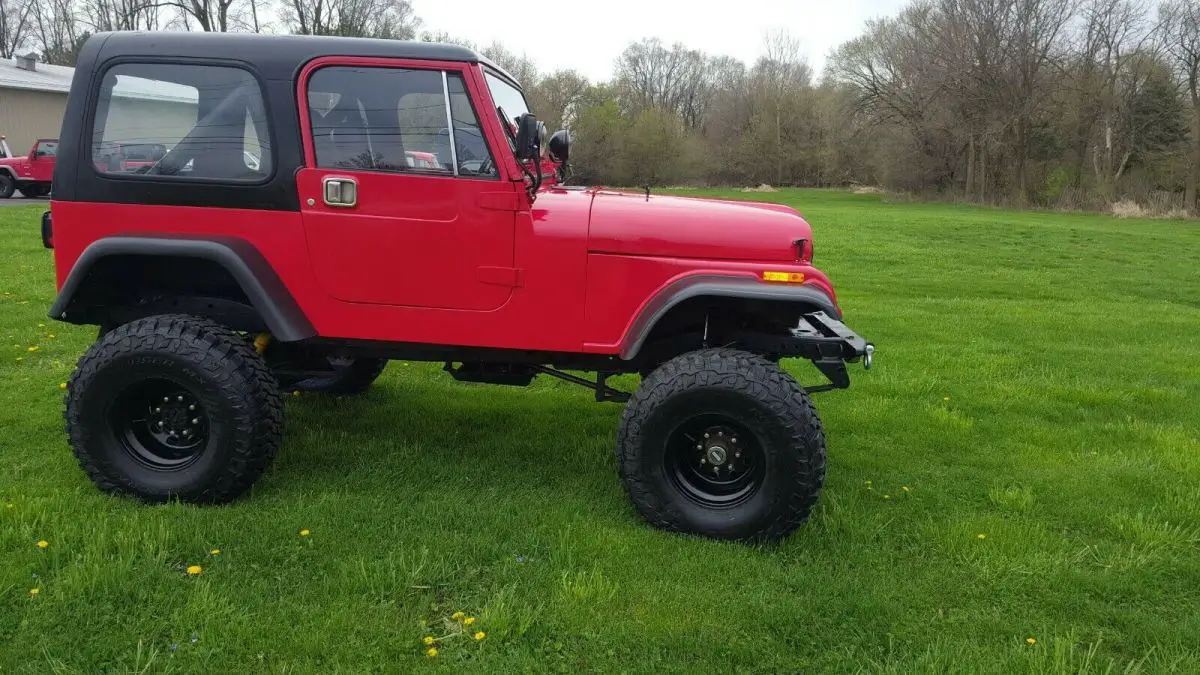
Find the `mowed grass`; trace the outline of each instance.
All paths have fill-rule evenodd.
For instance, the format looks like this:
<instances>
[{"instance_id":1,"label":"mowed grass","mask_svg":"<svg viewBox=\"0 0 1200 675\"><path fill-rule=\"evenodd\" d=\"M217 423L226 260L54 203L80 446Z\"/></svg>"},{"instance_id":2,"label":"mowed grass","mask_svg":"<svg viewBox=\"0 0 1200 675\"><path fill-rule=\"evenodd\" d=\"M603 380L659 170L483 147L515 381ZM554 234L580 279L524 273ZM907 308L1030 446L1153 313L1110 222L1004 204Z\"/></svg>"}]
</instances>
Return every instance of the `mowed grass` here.
<instances>
[{"instance_id":1,"label":"mowed grass","mask_svg":"<svg viewBox=\"0 0 1200 675\"><path fill-rule=\"evenodd\" d=\"M374 390L358 399L288 398L285 446L272 469L247 498L227 507L148 506L98 493L80 472L63 438L60 386L96 332L45 319L54 291L51 255L39 246L37 208L0 210L0 672L363 672L441 668L458 671L779 672L783 671L1198 672L1200 660L1200 224L900 203L838 192L784 191L752 197L795 205L816 227L816 261L836 282L849 324L880 346L875 370L854 369L852 389L818 395L830 456L827 486L813 520L780 546L750 547L667 534L645 526L624 498L611 455L621 407L591 402L590 392L543 378L526 390L457 384L432 365L394 362ZM459 609L476 618L485 640L448 636L430 659L421 637L448 634L447 617ZM791 365L803 381L816 382L809 365Z\"/></svg>"}]
</instances>

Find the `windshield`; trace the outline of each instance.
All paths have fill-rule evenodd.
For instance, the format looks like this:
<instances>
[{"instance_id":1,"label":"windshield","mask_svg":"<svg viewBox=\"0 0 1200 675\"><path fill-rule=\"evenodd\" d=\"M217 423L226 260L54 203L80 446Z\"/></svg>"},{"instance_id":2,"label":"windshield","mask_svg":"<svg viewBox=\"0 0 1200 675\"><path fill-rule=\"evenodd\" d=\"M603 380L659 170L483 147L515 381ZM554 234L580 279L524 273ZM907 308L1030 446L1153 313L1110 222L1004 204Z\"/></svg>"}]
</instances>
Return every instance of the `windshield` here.
<instances>
[{"instance_id":1,"label":"windshield","mask_svg":"<svg viewBox=\"0 0 1200 675\"><path fill-rule=\"evenodd\" d=\"M502 108L508 119L504 120L512 126L520 115L530 112L529 108L521 91L503 79L490 72L485 71L485 75L493 101L498 108Z\"/></svg>"}]
</instances>

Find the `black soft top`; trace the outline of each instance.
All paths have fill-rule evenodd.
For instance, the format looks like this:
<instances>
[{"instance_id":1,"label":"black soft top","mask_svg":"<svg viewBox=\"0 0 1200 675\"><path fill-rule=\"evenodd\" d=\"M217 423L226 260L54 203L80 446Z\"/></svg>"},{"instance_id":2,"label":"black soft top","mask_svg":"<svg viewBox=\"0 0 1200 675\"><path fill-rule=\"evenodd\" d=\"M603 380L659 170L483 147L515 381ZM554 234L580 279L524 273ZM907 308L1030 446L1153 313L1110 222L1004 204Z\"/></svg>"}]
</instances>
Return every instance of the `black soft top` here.
<instances>
[{"instance_id":1,"label":"black soft top","mask_svg":"<svg viewBox=\"0 0 1200 675\"><path fill-rule=\"evenodd\" d=\"M323 56L383 57L478 63L482 63L503 74L516 84L512 77L493 62L472 49L456 45L413 41L321 36L194 32L113 32L96 34L87 40L94 49L84 49L78 65L87 69L114 57L129 56L146 56L192 58L229 58L251 64L265 79L292 79L308 61ZM92 63L81 62L89 56Z\"/></svg>"}]
</instances>

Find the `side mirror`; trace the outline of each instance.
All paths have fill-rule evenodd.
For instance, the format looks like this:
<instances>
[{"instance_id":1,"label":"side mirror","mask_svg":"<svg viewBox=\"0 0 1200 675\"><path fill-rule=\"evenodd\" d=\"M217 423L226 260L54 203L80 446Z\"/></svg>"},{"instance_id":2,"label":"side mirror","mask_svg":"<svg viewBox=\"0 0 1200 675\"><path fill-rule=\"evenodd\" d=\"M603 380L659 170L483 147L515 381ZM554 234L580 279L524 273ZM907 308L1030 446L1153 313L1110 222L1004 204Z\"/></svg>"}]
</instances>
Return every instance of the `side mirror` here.
<instances>
[{"instance_id":1,"label":"side mirror","mask_svg":"<svg viewBox=\"0 0 1200 675\"><path fill-rule=\"evenodd\" d=\"M568 161L571 141L569 130L561 129L553 134L549 139L548 146L550 159L556 162L564 163Z\"/></svg>"},{"instance_id":2,"label":"side mirror","mask_svg":"<svg viewBox=\"0 0 1200 675\"><path fill-rule=\"evenodd\" d=\"M517 129L515 139L515 153L518 160L535 160L540 156L542 136L541 128L535 116L530 113L524 113L517 120Z\"/></svg>"}]
</instances>

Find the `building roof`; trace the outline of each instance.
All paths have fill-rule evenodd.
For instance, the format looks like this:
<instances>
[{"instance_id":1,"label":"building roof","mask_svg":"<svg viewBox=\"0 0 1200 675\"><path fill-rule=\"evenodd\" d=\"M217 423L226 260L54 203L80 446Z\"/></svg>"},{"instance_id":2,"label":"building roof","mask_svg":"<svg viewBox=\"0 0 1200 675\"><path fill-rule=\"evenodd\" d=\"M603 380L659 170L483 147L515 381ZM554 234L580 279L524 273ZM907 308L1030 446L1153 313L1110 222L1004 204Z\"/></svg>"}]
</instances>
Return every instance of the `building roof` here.
<instances>
[{"instance_id":1,"label":"building roof","mask_svg":"<svg viewBox=\"0 0 1200 675\"><path fill-rule=\"evenodd\" d=\"M40 63L36 63L36 71L29 71L18 68L15 59L0 59L0 89L15 89L61 93L65 93L69 91L75 68Z\"/></svg>"}]
</instances>

